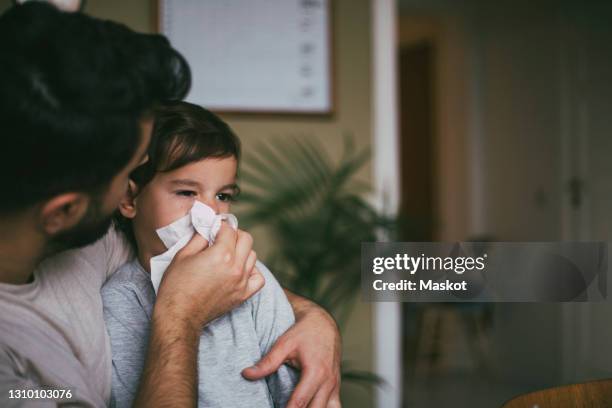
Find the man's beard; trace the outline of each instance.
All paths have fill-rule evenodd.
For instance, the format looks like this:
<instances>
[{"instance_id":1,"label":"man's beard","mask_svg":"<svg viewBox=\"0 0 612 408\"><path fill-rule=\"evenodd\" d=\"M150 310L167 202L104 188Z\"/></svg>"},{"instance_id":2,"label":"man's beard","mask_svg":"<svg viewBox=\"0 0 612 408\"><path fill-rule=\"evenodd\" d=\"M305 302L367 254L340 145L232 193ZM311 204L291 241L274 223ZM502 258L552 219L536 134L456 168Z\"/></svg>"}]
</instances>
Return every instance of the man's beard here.
<instances>
[{"instance_id":1,"label":"man's beard","mask_svg":"<svg viewBox=\"0 0 612 408\"><path fill-rule=\"evenodd\" d=\"M47 254L51 254L70 249L79 248L90 244L101 238L108 230L112 222L113 217L113 213L107 214L102 214L99 204L95 198L91 200L87 211L80 222L75 226L52 237L47 244Z\"/></svg>"}]
</instances>

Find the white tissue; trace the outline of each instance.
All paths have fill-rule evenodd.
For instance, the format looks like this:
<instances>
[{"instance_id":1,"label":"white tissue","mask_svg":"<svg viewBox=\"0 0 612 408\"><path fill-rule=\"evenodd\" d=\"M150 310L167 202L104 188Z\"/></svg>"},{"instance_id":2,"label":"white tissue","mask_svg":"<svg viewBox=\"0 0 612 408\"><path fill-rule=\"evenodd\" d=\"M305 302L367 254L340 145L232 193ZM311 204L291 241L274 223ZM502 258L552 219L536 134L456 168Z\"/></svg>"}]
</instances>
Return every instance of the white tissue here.
<instances>
[{"instance_id":1,"label":"white tissue","mask_svg":"<svg viewBox=\"0 0 612 408\"><path fill-rule=\"evenodd\" d=\"M178 251L184 247L190 240L195 232L199 233L202 236L212 245L223 221L225 221L236 230L238 226L237 218L232 214L215 214L214 210L201 202L196 201L189 213L181 218L166 226L156 230L156 232L168 250L160 255L151 258L150 262L151 272L151 278L156 294L164 273Z\"/></svg>"}]
</instances>

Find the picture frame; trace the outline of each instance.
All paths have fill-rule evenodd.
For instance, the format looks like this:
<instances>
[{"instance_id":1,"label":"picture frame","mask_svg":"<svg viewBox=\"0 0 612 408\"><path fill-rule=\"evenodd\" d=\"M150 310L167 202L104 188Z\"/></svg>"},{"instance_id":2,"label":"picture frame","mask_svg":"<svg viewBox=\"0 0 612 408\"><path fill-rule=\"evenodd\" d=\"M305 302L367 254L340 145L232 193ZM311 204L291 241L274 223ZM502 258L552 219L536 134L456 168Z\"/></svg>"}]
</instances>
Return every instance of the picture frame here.
<instances>
[{"instance_id":1,"label":"picture frame","mask_svg":"<svg viewBox=\"0 0 612 408\"><path fill-rule=\"evenodd\" d=\"M165 35L170 41L185 57L191 66L193 79L192 88L186 99L218 113L241 114L279 114L332 116L335 108L332 20L332 0L225 0L221 2L213 0L154 0L154 16L156 30Z\"/></svg>"}]
</instances>

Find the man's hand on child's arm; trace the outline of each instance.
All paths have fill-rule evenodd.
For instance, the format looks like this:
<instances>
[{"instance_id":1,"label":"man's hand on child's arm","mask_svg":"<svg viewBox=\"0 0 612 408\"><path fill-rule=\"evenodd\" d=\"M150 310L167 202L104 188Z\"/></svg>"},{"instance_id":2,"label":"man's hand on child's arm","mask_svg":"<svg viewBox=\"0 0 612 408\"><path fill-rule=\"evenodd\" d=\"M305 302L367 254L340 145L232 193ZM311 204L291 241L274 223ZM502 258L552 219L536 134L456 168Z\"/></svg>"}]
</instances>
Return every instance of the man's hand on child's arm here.
<instances>
[{"instance_id":1,"label":"man's hand on child's arm","mask_svg":"<svg viewBox=\"0 0 612 408\"><path fill-rule=\"evenodd\" d=\"M152 317L151 335L144 370L134 406L195 406L197 402L197 356L200 333L203 327L211 321L242 303L263 287L265 280L255 267L256 255L252 249L252 237L246 232L236 231L224 224L217 236L214 246L207 248L207 242L198 234L177 254L162 279Z\"/></svg>"},{"instance_id":2,"label":"man's hand on child's arm","mask_svg":"<svg viewBox=\"0 0 612 408\"><path fill-rule=\"evenodd\" d=\"M300 380L289 401L287 408L309 407L314 408L337 408L341 407L339 395L340 383L341 342L339 330L333 318L322 308L311 301L285 290L296 317L296 323L279 338L268 354L253 367L249 367L243 371L243 377L252 380L256 380L274 373L284 362L301 370Z\"/></svg>"}]
</instances>

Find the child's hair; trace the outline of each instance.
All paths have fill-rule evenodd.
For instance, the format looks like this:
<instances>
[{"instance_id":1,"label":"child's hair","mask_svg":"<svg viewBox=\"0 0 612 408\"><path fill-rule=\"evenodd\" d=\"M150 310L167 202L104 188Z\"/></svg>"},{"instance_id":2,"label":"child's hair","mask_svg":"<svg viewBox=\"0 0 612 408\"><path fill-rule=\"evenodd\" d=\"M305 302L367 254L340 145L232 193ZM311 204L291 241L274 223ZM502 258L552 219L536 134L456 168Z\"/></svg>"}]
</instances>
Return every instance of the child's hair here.
<instances>
[{"instance_id":1,"label":"child's hair","mask_svg":"<svg viewBox=\"0 0 612 408\"><path fill-rule=\"evenodd\" d=\"M186 102L179 101L164 104L155 110L154 123L151 142L148 151L149 158L147 162L135 169L129 177L141 188L149 182L157 172L168 172L179 168L187 164L209 158L218 158L235 157L238 161L240 157L240 142L229 126L213 113L200 106Z\"/></svg>"},{"instance_id":2,"label":"child's hair","mask_svg":"<svg viewBox=\"0 0 612 408\"><path fill-rule=\"evenodd\" d=\"M156 108L151 141L148 151L148 161L136 168L130 175L130 179L141 189L152 180L156 173L172 171L188 164L208 158L221 158L234 157L238 162L240 158L240 141L228 125L216 115L200 106L191 103L179 101L166 103ZM131 221L116 211L115 222L120 230L124 232L128 239L135 244Z\"/></svg>"}]
</instances>

